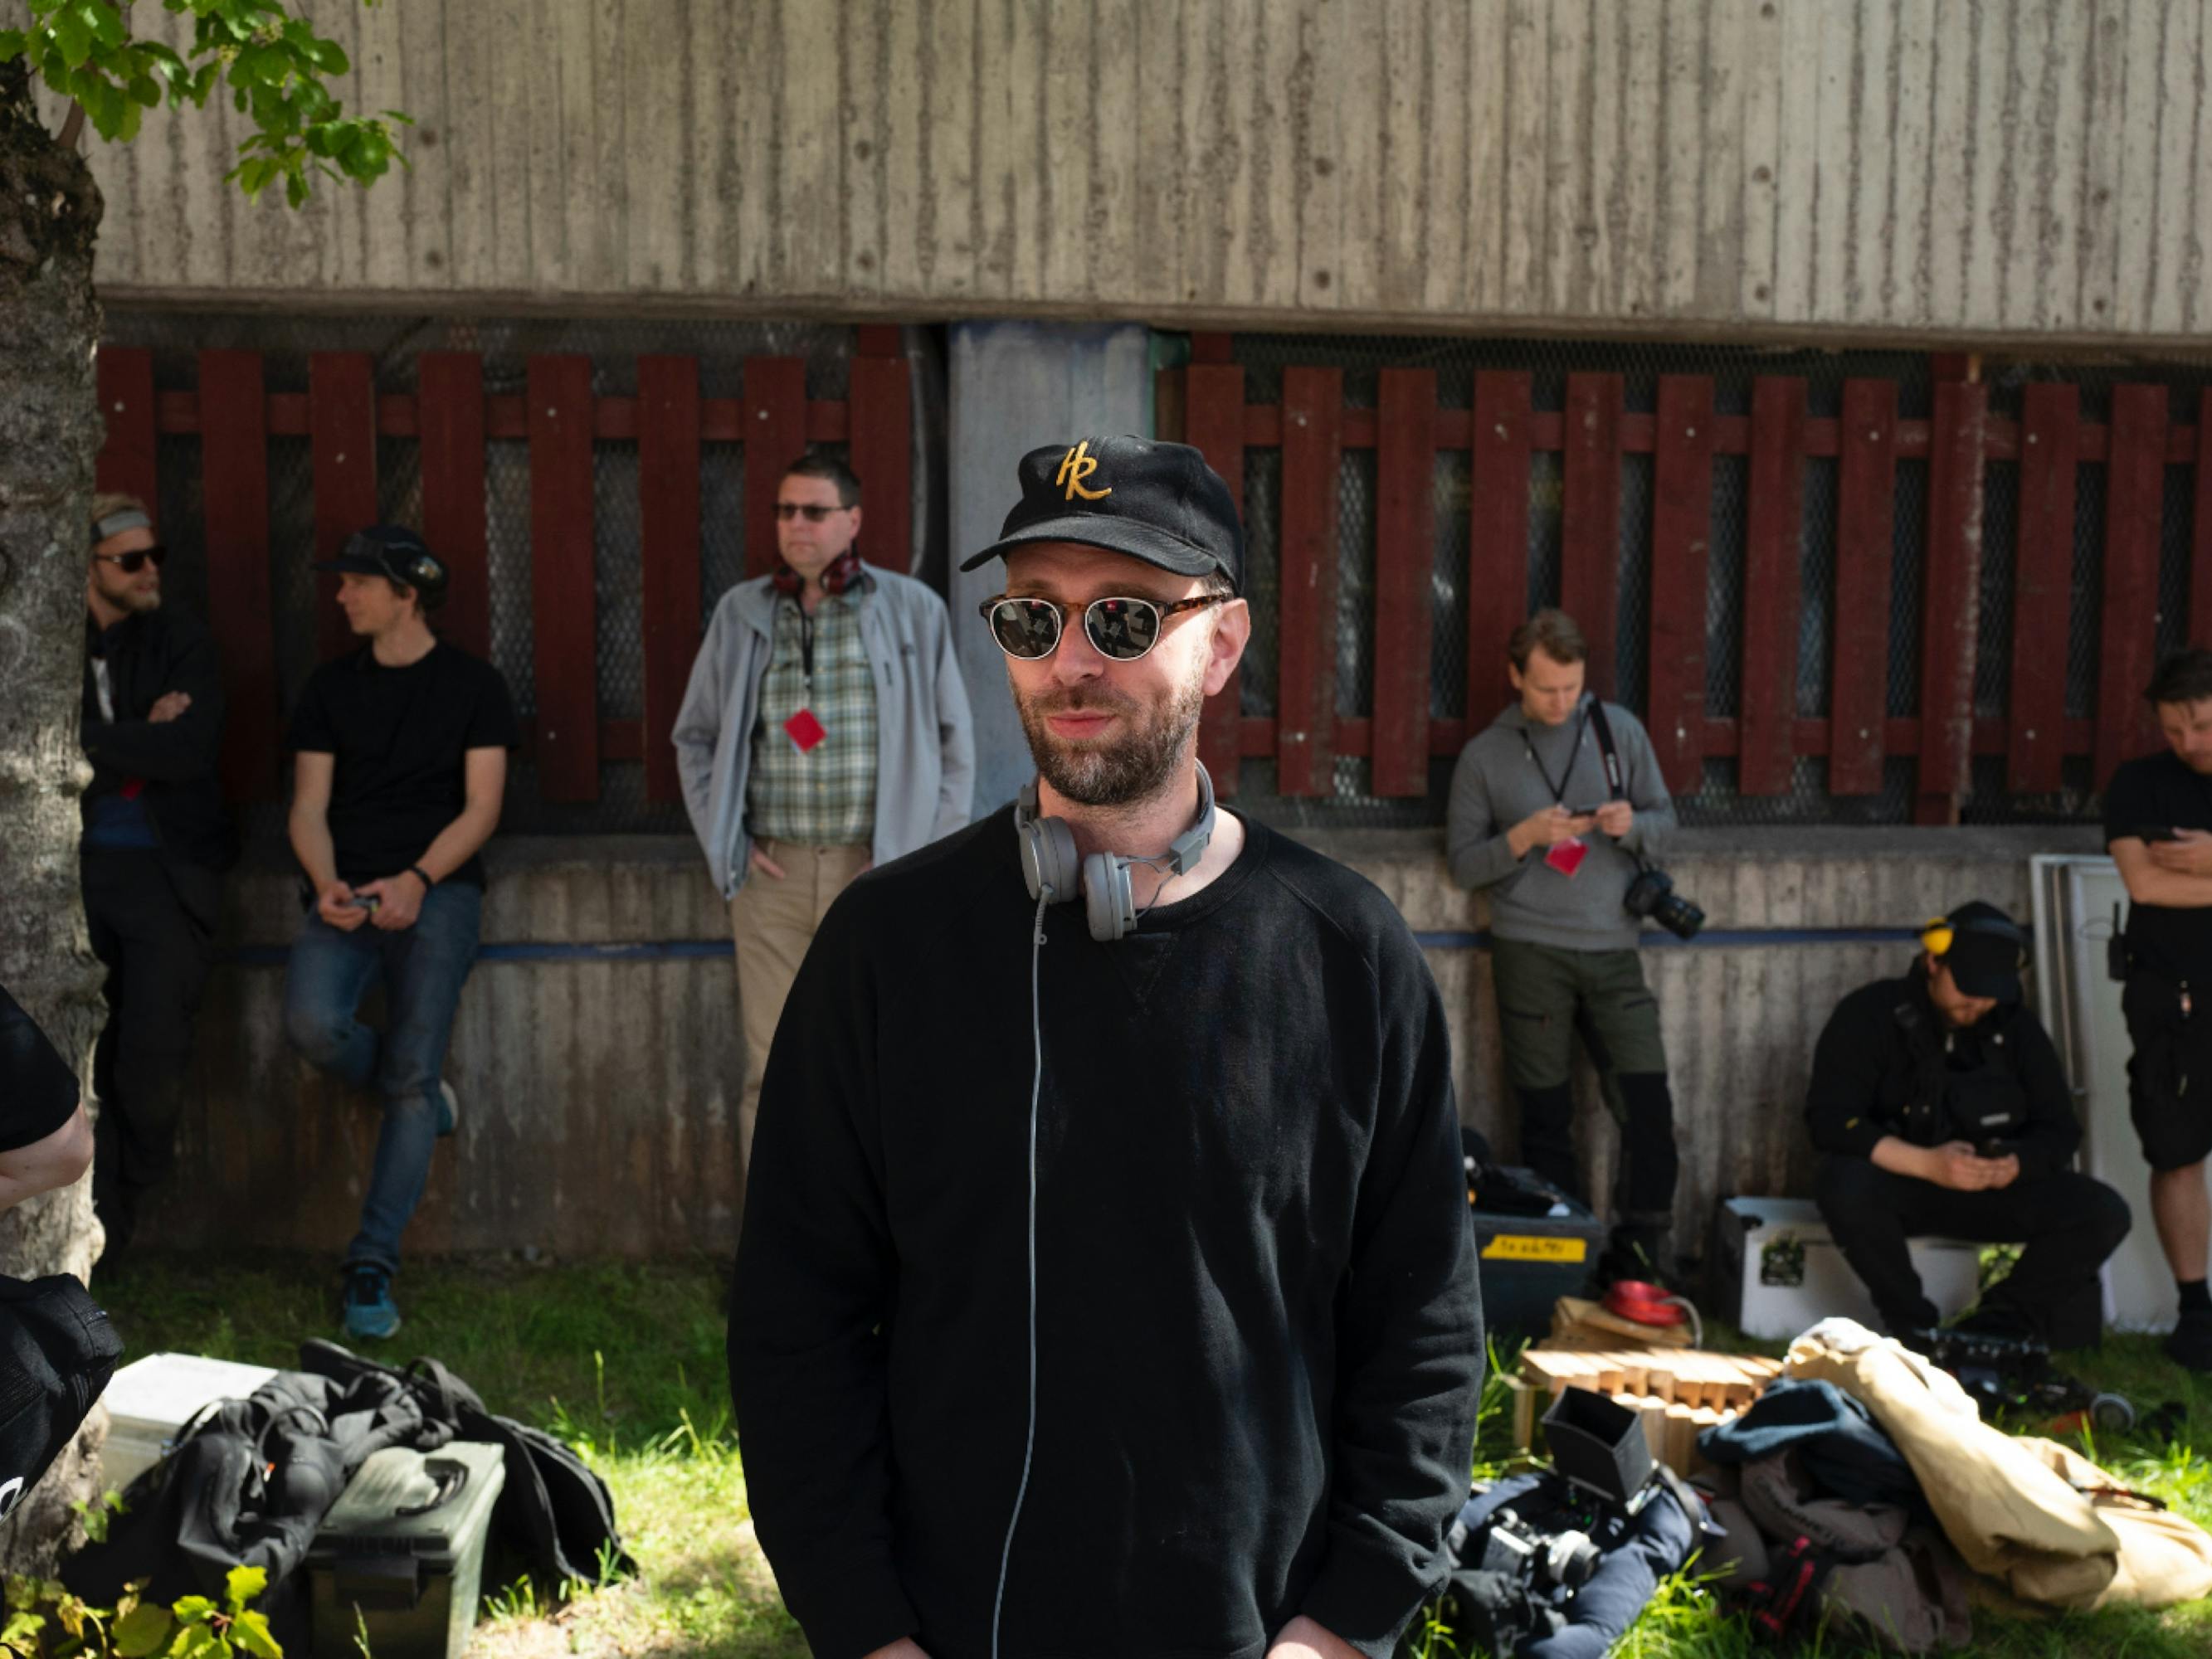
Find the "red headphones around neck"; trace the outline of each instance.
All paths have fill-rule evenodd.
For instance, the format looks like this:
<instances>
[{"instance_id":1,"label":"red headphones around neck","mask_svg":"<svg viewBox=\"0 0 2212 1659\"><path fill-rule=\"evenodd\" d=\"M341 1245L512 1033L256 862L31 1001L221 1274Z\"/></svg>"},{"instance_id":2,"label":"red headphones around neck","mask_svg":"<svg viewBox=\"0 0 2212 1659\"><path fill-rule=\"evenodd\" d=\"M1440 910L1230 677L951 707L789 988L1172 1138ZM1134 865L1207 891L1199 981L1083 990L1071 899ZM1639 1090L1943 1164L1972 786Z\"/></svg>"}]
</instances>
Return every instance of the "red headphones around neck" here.
<instances>
[{"instance_id":1,"label":"red headphones around neck","mask_svg":"<svg viewBox=\"0 0 2212 1659\"><path fill-rule=\"evenodd\" d=\"M820 586L827 594L842 594L859 580L863 568L862 562L856 550L849 549L824 568L819 578ZM781 564L771 576L775 589L781 593L796 596L803 590L804 579L787 564Z\"/></svg>"}]
</instances>

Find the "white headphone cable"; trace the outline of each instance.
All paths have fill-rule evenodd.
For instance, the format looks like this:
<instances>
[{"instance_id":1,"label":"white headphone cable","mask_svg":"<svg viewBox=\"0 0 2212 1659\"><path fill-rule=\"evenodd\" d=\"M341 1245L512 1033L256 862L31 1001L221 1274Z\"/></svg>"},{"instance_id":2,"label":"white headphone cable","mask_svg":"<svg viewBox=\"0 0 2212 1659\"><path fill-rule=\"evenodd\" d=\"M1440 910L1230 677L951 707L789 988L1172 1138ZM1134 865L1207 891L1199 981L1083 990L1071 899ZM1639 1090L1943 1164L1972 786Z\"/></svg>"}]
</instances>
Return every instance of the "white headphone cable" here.
<instances>
[{"instance_id":1,"label":"white headphone cable","mask_svg":"<svg viewBox=\"0 0 2212 1659\"><path fill-rule=\"evenodd\" d=\"M1049 884L1040 884L1032 939L1032 1024L1034 1067L1029 1122L1027 1243L1028 1261L1028 1420L1021 1476L1002 1551L1001 1567L994 1595L991 1642L992 1659L998 1659L1000 1627L1013 1540L1025 1499L1033 1455L1037 1410L1036 1269L1036 1154L1042 1059L1039 970L1046 907L1054 896Z\"/></svg>"}]
</instances>

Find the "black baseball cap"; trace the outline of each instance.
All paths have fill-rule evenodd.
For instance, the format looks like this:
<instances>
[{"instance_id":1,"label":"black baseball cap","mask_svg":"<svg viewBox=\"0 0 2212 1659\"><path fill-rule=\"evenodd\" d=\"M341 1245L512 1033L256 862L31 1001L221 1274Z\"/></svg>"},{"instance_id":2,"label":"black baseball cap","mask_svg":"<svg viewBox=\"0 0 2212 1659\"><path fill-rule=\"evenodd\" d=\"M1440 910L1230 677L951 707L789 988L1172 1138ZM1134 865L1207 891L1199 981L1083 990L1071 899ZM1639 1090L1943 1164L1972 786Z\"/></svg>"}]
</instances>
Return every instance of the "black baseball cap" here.
<instances>
[{"instance_id":1,"label":"black baseball cap","mask_svg":"<svg viewBox=\"0 0 2212 1659\"><path fill-rule=\"evenodd\" d=\"M414 531L397 526L371 526L349 536L337 558L315 562L314 568L319 572L378 574L422 592L426 600L442 595L450 579L447 568Z\"/></svg>"},{"instance_id":2,"label":"black baseball cap","mask_svg":"<svg viewBox=\"0 0 2212 1659\"><path fill-rule=\"evenodd\" d=\"M1966 996L1992 999L2008 1004L2020 1001L2022 993L2019 970L2027 944L2027 933L2002 909L1978 900L1955 908L1944 920L1953 932L1949 947L1938 959L1949 971L1954 983Z\"/></svg>"},{"instance_id":3,"label":"black baseball cap","mask_svg":"<svg viewBox=\"0 0 2212 1659\"><path fill-rule=\"evenodd\" d=\"M1240 592L1243 539L1235 504L1227 486L1193 446L1124 436L1094 436L1040 447L1024 456L1017 469L1021 498L1006 515L998 540L962 563L963 572L1026 544L1056 541L1085 544L1133 556L1176 574L1196 577L1220 571Z\"/></svg>"}]
</instances>

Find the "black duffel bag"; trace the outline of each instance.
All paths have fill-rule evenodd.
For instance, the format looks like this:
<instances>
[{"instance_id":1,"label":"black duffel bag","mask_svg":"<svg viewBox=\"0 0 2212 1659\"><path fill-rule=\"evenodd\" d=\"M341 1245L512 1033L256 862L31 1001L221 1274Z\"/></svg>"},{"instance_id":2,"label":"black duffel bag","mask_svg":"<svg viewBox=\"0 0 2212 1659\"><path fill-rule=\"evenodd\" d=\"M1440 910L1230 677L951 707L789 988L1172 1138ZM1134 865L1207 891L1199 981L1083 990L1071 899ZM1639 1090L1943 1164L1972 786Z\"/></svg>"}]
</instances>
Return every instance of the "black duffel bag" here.
<instances>
[{"instance_id":1,"label":"black duffel bag","mask_svg":"<svg viewBox=\"0 0 2212 1659\"><path fill-rule=\"evenodd\" d=\"M0 1520L14 1510L78 1430L112 1377L124 1346L105 1313L73 1276L57 1274L27 1281L0 1275Z\"/></svg>"}]
</instances>

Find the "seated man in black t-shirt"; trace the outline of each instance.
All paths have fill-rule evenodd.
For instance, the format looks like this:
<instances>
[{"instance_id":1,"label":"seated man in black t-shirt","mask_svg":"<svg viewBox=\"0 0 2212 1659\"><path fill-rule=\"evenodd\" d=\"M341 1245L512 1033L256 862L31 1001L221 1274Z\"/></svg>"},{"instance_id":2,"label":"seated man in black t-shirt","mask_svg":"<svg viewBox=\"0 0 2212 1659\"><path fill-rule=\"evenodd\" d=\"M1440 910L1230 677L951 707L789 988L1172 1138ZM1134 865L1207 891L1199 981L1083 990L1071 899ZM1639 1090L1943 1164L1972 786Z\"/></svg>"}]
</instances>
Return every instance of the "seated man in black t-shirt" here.
<instances>
[{"instance_id":1,"label":"seated man in black t-shirt","mask_svg":"<svg viewBox=\"0 0 2212 1659\"><path fill-rule=\"evenodd\" d=\"M340 574L339 601L363 647L316 670L295 709L289 741L296 756L289 839L314 897L291 956L286 988L287 1038L313 1062L381 1096L385 1115L359 1228L344 1260L343 1328L353 1337L387 1338L400 1322L390 1293L402 1233L422 1195L436 1138L453 1132L459 1103L441 1075L459 996L477 951L484 874L478 851L496 827L516 723L507 690L497 671L434 636L426 620L447 592L447 570L410 531L380 526L355 535L339 558L317 567ZM382 1034L360 1023L356 1012L371 981L382 977L392 1017Z\"/></svg>"},{"instance_id":2,"label":"seated man in black t-shirt","mask_svg":"<svg viewBox=\"0 0 2212 1659\"><path fill-rule=\"evenodd\" d=\"M2212 993L2212 651L2199 647L2177 653L2160 665L2145 695L2155 710L2168 751L2126 762L2116 770L2105 792L2105 827L2108 846L2132 901L2125 933L2127 972L2122 1002L2134 1051L2129 1067L2131 1115L2151 1170L2151 1206L2159 1237L2179 1287L2179 1318L2166 1352L2192 1370L2212 1370L2212 1298L2206 1284L2212 1224L2204 1164L2212 1149L2212 1012L2204 1004Z\"/></svg>"},{"instance_id":3,"label":"seated man in black t-shirt","mask_svg":"<svg viewBox=\"0 0 2212 1659\"><path fill-rule=\"evenodd\" d=\"M0 987L0 1212L37 1194L65 1187L79 1178L93 1159L94 1136L82 1104L78 1080L46 1035L6 991Z\"/></svg>"}]
</instances>

